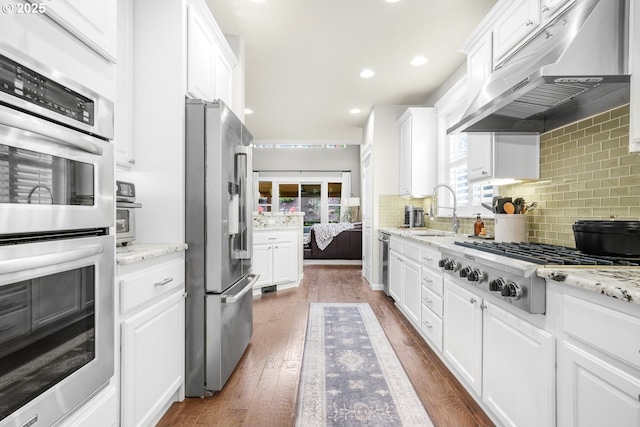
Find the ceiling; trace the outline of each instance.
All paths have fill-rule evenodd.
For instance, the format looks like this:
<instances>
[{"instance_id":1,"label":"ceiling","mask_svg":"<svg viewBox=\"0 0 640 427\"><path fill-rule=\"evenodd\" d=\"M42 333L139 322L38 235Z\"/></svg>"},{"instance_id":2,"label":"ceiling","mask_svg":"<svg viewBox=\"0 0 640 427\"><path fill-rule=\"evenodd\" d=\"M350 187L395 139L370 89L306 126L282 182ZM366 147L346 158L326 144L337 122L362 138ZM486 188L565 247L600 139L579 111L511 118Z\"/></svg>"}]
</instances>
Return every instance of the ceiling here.
<instances>
[{"instance_id":1,"label":"ceiling","mask_svg":"<svg viewBox=\"0 0 640 427\"><path fill-rule=\"evenodd\" d=\"M245 105L254 112L245 116L245 121L255 139L298 140L344 140L359 142L362 138L362 128L373 105L420 105L464 62L465 56L457 50L497 0L402 0L392 3L381 0L251 0L205 0L224 33L241 36L245 45ZM409 61L417 55L425 56L429 61L421 66L412 66ZM365 79L358 76L365 67L374 70L375 76ZM361 110L358 114L349 113L354 108Z\"/></svg>"}]
</instances>

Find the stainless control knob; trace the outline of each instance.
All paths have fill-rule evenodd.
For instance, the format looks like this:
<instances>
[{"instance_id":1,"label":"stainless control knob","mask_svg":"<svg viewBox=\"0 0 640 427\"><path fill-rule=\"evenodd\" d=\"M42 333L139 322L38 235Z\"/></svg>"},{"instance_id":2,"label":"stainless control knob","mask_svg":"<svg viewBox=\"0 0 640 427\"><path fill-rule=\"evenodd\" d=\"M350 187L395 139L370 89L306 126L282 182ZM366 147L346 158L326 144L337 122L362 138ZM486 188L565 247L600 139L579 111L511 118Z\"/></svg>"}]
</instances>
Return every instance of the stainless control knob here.
<instances>
[{"instance_id":1,"label":"stainless control knob","mask_svg":"<svg viewBox=\"0 0 640 427\"><path fill-rule=\"evenodd\" d=\"M479 283L483 282L485 277L484 273L480 270L477 268L473 268L470 272L467 277L468 281Z\"/></svg>"},{"instance_id":2,"label":"stainless control knob","mask_svg":"<svg viewBox=\"0 0 640 427\"><path fill-rule=\"evenodd\" d=\"M504 279L502 278L498 278L493 280L489 283L489 289L490 291L499 292L503 289L506 283Z\"/></svg>"},{"instance_id":3,"label":"stainless control knob","mask_svg":"<svg viewBox=\"0 0 640 427\"><path fill-rule=\"evenodd\" d=\"M440 260L439 259L438 265L440 268L444 268L445 265L448 260L449 262L449 259L448 258L444 258Z\"/></svg>"},{"instance_id":4,"label":"stainless control knob","mask_svg":"<svg viewBox=\"0 0 640 427\"><path fill-rule=\"evenodd\" d=\"M504 297L513 298L511 299L517 300L521 298L522 292L520 287L518 284L509 281L506 284L502 289L500 294Z\"/></svg>"},{"instance_id":5,"label":"stainless control knob","mask_svg":"<svg viewBox=\"0 0 640 427\"><path fill-rule=\"evenodd\" d=\"M460 267L460 265L454 260L449 259L445 264L444 266L444 270L452 272L457 272Z\"/></svg>"},{"instance_id":6,"label":"stainless control knob","mask_svg":"<svg viewBox=\"0 0 640 427\"><path fill-rule=\"evenodd\" d=\"M472 271L471 267L468 266L463 268L459 271L459 276L462 277L469 277L469 275ZM469 278L468 280L470 280Z\"/></svg>"}]
</instances>

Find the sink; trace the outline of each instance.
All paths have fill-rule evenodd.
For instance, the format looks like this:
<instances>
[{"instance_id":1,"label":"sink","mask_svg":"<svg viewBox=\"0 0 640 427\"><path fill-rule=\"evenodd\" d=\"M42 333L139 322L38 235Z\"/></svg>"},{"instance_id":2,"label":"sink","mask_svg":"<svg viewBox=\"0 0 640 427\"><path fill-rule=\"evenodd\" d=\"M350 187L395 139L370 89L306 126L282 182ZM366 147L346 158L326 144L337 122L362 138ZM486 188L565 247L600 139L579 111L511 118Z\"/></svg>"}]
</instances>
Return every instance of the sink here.
<instances>
[{"instance_id":1,"label":"sink","mask_svg":"<svg viewBox=\"0 0 640 427\"><path fill-rule=\"evenodd\" d=\"M419 232L411 233L412 236L425 237L444 237L449 236L443 232L439 232L435 231L429 232L425 231L423 232Z\"/></svg>"}]
</instances>

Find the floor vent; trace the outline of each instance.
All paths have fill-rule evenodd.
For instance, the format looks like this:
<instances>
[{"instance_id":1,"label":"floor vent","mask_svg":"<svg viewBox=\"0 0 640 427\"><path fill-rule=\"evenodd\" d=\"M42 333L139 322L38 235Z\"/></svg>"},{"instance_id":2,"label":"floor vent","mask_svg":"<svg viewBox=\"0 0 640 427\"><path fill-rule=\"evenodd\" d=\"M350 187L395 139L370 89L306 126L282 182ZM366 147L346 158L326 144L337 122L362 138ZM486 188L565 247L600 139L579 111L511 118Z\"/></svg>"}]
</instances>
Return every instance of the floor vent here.
<instances>
[{"instance_id":1,"label":"floor vent","mask_svg":"<svg viewBox=\"0 0 640 427\"><path fill-rule=\"evenodd\" d=\"M270 286L262 287L261 290L262 294L267 294L272 293L277 291L277 287L276 285L272 285Z\"/></svg>"}]
</instances>

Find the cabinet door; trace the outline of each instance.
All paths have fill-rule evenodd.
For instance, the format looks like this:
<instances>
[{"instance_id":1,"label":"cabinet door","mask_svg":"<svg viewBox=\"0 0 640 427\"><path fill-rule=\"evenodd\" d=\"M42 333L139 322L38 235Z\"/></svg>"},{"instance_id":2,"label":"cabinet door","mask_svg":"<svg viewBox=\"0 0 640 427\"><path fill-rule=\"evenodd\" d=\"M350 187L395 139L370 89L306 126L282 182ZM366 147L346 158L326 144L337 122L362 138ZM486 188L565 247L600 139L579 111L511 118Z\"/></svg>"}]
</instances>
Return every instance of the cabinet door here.
<instances>
[{"instance_id":1,"label":"cabinet door","mask_svg":"<svg viewBox=\"0 0 640 427\"><path fill-rule=\"evenodd\" d=\"M487 34L474 45L467 54L467 82L468 87L467 92L467 106L471 103L476 96L491 73L492 67L492 56L491 33L487 31Z\"/></svg>"},{"instance_id":2,"label":"cabinet door","mask_svg":"<svg viewBox=\"0 0 640 427\"><path fill-rule=\"evenodd\" d=\"M390 251L389 254L389 294L398 304L402 303L401 297L402 293L402 265L403 261L400 255L393 251Z\"/></svg>"},{"instance_id":3,"label":"cabinet door","mask_svg":"<svg viewBox=\"0 0 640 427\"><path fill-rule=\"evenodd\" d=\"M484 301L483 335L483 400L505 425L525 427L530 426L553 426L555 422L555 338L547 332L521 320L497 306Z\"/></svg>"},{"instance_id":4,"label":"cabinet door","mask_svg":"<svg viewBox=\"0 0 640 427\"><path fill-rule=\"evenodd\" d=\"M272 245L254 245L253 250L252 266L253 272L259 274L259 280L254 284L254 288L259 288L271 285L272 281Z\"/></svg>"},{"instance_id":5,"label":"cabinet door","mask_svg":"<svg viewBox=\"0 0 640 427\"><path fill-rule=\"evenodd\" d=\"M420 265L413 261L408 259L405 259L402 265L402 284L403 288L402 292L403 306L405 313L418 328L420 327L421 313L421 269Z\"/></svg>"},{"instance_id":6,"label":"cabinet door","mask_svg":"<svg viewBox=\"0 0 640 427\"><path fill-rule=\"evenodd\" d=\"M116 63L117 29L117 2L112 0L94 0L90 1L78 0L57 0L45 4L46 9L45 13L78 38L97 52L112 62Z\"/></svg>"},{"instance_id":7,"label":"cabinet door","mask_svg":"<svg viewBox=\"0 0 640 427\"><path fill-rule=\"evenodd\" d=\"M563 340L558 352L558 398L557 417L559 426L599 427L604 426L640 426L640 378L616 367L592 353L569 342Z\"/></svg>"},{"instance_id":8,"label":"cabinet door","mask_svg":"<svg viewBox=\"0 0 640 427\"><path fill-rule=\"evenodd\" d=\"M180 290L147 309L120 324L122 329L121 370L121 425L126 426L143 426L150 425L184 381L184 343L185 331L184 292Z\"/></svg>"},{"instance_id":9,"label":"cabinet door","mask_svg":"<svg viewBox=\"0 0 640 427\"><path fill-rule=\"evenodd\" d=\"M541 10L542 18L544 23L552 19L569 6L570 4L575 2L577 0L541 0Z\"/></svg>"},{"instance_id":10,"label":"cabinet door","mask_svg":"<svg viewBox=\"0 0 640 427\"><path fill-rule=\"evenodd\" d=\"M411 143L412 137L411 133L412 125L412 116L408 115L404 121L400 125L400 195L411 195L411 180L412 176L411 159L412 155L411 148Z\"/></svg>"},{"instance_id":11,"label":"cabinet door","mask_svg":"<svg viewBox=\"0 0 640 427\"><path fill-rule=\"evenodd\" d=\"M215 41L213 36L205 21L197 12L193 7L188 7L188 29L187 86L188 94L195 98L200 98L211 101L215 96L215 78L216 50Z\"/></svg>"},{"instance_id":12,"label":"cabinet door","mask_svg":"<svg viewBox=\"0 0 640 427\"><path fill-rule=\"evenodd\" d=\"M539 0L512 0L495 26L493 33L493 62L495 68L528 36L540 25L540 4Z\"/></svg>"},{"instance_id":13,"label":"cabinet door","mask_svg":"<svg viewBox=\"0 0 640 427\"><path fill-rule=\"evenodd\" d=\"M486 134L467 134L467 176L469 181L473 181L491 178L493 175L493 136Z\"/></svg>"},{"instance_id":14,"label":"cabinet door","mask_svg":"<svg viewBox=\"0 0 640 427\"><path fill-rule=\"evenodd\" d=\"M232 77L233 67L229 63L223 54L221 49L216 49L215 78L215 95L217 99L220 99L229 106L232 107Z\"/></svg>"},{"instance_id":15,"label":"cabinet door","mask_svg":"<svg viewBox=\"0 0 640 427\"><path fill-rule=\"evenodd\" d=\"M292 242L281 242L273 245L273 258L272 283L275 284L290 282L295 280L296 276L295 272L297 271L297 259L294 255L294 246Z\"/></svg>"},{"instance_id":16,"label":"cabinet door","mask_svg":"<svg viewBox=\"0 0 640 427\"><path fill-rule=\"evenodd\" d=\"M482 300L479 296L459 286L449 279L445 277L444 292L444 314L443 351L445 356L452 364L459 376L465 380L479 396L482 391L482 311L480 307Z\"/></svg>"},{"instance_id":17,"label":"cabinet door","mask_svg":"<svg viewBox=\"0 0 640 427\"><path fill-rule=\"evenodd\" d=\"M382 284L382 277L378 277L374 283L374 271L378 271L381 269L377 268L382 261L378 256L374 262L374 249L372 231L372 218L373 182L371 162L371 155L370 153L363 158L361 169L362 177L362 211L363 241L362 256L363 276L370 284L375 283Z\"/></svg>"}]
</instances>

